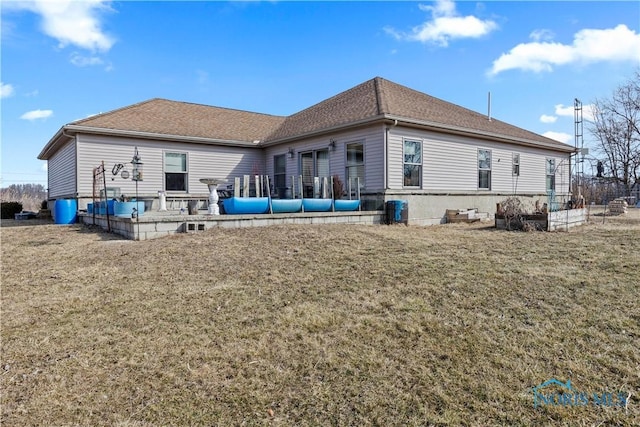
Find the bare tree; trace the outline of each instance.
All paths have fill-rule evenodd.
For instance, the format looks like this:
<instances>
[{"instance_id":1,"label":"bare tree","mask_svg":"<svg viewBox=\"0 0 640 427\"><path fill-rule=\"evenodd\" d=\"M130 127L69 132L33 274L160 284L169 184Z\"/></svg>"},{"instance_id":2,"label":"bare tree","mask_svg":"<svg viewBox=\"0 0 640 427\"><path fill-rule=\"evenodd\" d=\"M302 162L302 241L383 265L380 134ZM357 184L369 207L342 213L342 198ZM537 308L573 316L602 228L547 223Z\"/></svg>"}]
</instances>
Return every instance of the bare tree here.
<instances>
[{"instance_id":1,"label":"bare tree","mask_svg":"<svg viewBox=\"0 0 640 427\"><path fill-rule=\"evenodd\" d=\"M615 89L611 97L607 99L599 99L594 102L594 121L589 129L598 142L598 150L602 156L603 176L611 178L616 185L623 187L627 196L631 195L634 186L640 185L640 70L637 70L634 75L629 81ZM599 175L601 171L599 167Z\"/></svg>"}]
</instances>

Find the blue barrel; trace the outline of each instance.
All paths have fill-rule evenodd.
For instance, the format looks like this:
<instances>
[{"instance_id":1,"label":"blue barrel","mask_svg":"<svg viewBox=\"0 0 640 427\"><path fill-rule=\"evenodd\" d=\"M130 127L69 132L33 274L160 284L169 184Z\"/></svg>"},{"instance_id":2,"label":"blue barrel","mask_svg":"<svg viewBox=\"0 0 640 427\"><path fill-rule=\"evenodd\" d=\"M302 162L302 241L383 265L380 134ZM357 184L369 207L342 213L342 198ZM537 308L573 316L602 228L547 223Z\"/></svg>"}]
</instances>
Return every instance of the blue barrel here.
<instances>
[{"instance_id":1,"label":"blue barrel","mask_svg":"<svg viewBox=\"0 0 640 427\"><path fill-rule=\"evenodd\" d=\"M405 200L390 200L386 202L387 218L387 224L392 224L403 223L408 226L408 202Z\"/></svg>"},{"instance_id":2,"label":"blue barrel","mask_svg":"<svg viewBox=\"0 0 640 427\"><path fill-rule=\"evenodd\" d=\"M77 219L77 199L59 199L55 201L54 210L54 224L71 224L76 223Z\"/></svg>"}]
</instances>

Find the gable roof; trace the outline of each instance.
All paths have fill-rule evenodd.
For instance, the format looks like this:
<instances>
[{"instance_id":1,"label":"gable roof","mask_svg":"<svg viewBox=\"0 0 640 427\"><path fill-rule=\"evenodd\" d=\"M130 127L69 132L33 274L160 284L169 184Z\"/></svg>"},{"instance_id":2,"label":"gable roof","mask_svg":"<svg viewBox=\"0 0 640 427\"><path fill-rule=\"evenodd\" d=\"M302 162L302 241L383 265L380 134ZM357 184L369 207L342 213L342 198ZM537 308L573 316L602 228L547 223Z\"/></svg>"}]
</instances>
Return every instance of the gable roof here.
<instances>
[{"instance_id":1,"label":"gable roof","mask_svg":"<svg viewBox=\"0 0 640 427\"><path fill-rule=\"evenodd\" d=\"M279 116L156 98L70 123L62 127L43 149L38 158L46 160L56 151L63 138L68 136L65 131L104 133L152 138L176 139L206 143L224 143L238 145L270 145L286 142L309 135L333 132L337 130L369 123L387 121L404 125L521 144L539 146L567 152L574 151L571 146L495 119L490 120L487 116L384 79L376 77L290 116Z\"/></svg>"},{"instance_id":2,"label":"gable roof","mask_svg":"<svg viewBox=\"0 0 640 427\"><path fill-rule=\"evenodd\" d=\"M190 103L173 101L165 99L156 98L109 112L73 122L69 125L84 127L123 130L152 134L169 135L176 135L188 137L250 142L262 140L265 136L272 132L284 121L285 117Z\"/></svg>"},{"instance_id":3,"label":"gable roof","mask_svg":"<svg viewBox=\"0 0 640 427\"><path fill-rule=\"evenodd\" d=\"M382 119L397 120L403 124L426 127L441 131L504 139L516 142L547 146L565 151L572 151L574 147L507 123L442 100L379 77L376 77L286 118L283 124L265 140L268 141L292 139L304 135L349 125Z\"/></svg>"}]
</instances>

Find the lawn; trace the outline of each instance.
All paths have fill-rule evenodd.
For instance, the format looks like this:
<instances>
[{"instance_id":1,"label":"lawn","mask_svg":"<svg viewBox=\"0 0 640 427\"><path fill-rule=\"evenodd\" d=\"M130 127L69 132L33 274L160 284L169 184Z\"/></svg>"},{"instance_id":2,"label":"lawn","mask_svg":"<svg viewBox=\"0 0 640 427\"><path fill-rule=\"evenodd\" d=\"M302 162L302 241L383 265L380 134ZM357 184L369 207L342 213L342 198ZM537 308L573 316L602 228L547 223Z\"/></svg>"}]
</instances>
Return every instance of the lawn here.
<instances>
[{"instance_id":1,"label":"lawn","mask_svg":"<svg viewBox=\"0 0 640 427\"><path fill-rule=\"evenodd\" d=\"M459 224L427 227L334 225L286 226L230 230L221 229L136 243L86 227L7 221L2 223L1 422L3 426L56 425L182 426L189 425L339 425L435 425L439 426L540 425L639 425L640 421L640 217L635 209L625 217L601 219L567 233L497 231L486 224ZM550 379L571 383L571 392L555 384L542 390L549 400L534 407L533 388Z\"/></svg>"}]
</instances>

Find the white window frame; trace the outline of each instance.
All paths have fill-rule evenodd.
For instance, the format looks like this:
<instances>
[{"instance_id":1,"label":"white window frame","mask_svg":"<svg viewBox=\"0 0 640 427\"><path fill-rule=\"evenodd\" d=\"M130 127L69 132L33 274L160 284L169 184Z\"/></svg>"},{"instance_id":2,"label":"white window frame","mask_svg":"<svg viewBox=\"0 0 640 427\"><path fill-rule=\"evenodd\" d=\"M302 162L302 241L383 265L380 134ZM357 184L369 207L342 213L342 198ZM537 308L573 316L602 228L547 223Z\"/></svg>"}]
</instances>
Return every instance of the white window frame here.
<instances>
[{"instance_id":1,"label":"white window frame","mask_svg":"<svg viewBox=\"0 0 640 427\"><path fill-rule=\"evenodd\" d=\"M165 150L163 153L163 185L164 189L168 192L183 193L188 193L189 189L189 153L181 151ZM185 172L166 171L166 158L167 154L185 155ZM180 173L184 175L185 185L185 190L171 190L167 189L167 173Z\"/></svg>"},{"instance_id":2,"label":"white window frame","mask_svg":"<svg viewBox=\"0 0 640 427\"><path fill-rule=\"evenodd\" d=\"M478 148L477 153L478 178L477 182L477 186L478 190L486 190L491 191L492 181L492 150L482 148ZM484 166L484 168L481 163L481 152L485 152L488 153L488 167ZM482 182L481 176L484 171L484 173L488 172L488 187L481 187L481 180ZM486 153L485 155L485 162L486 160Z\"/></svg>"},{"instance_id":3,"label":"white window frame","mask_svg":"<svg viewBox=\"0 0 640 427\"><path fill-rule=\"evenodd\" d=\"M423 140L419 139L409 138L403 138L402 149L403 147L402 168L402 172L403 188L422 188L423 180L422 178L423 172L424 152L423 145L424 147ZM406 155L407 157L406 148L406 142L417 143L420 149L420 162L416 162L406 161ZM405 185L405 166L418 166L418 185Z\"/></svg>"},{"instance_id":4,"label":"white window frame","mask_svg":"<svg viewBox=\"0 0 640 427\"><path fill-rule=\"evenodd\" d=\"M282 189L287 187L287 172L286 174L287 166L287 155L284 153L280 155L273 155L273 178L274 176L273 186L276 191L280 187L276 187L277 177L282 176L283 178L283 185ZM278 159L284 159L284 172L277 172L277 167L276 169Z\"/></svg>"},{"instance_id":5,"label":"white window frame","mask_svg":"<svg viewBox=\"0 0 640 427\"><path fill-rule=\"evenodd\" d=\"M302 151L298 153L298 165L299 175L303 176L303 186L302 190L305 197L314 197L313 190L313 178L317 176L321 179L320 181L322 186L322 178L325 176L319 176L318 152L327 153L327 161L328 173L327 177L330 181L331 173L331 152L329 148L319 148L310 150ZM305 177L303 161L303 157L311 154L312 167L311 176L310 175L311 181L305 181Z\"/></svg>"},{"instance_id":6,"label":"white window frame","mask_svg":"<svg viewBox=\"0 0 640 427\"><path fill-rule=\"evenodd\" d=\"M556 169L557 171L556 162L556 158L545 158L545 187L546 191L555 191L556 187Z\"/></svg>"},{"instance_id":7,"label":"white window frame","mask_svg":"<svg viewBox=\"0 0 640 427\"><path fill-rule=\"evenodd\" d=\"M350 178L350 174L349 172L351 168L355 168L357 172L359 167L361 167L362 173L362 177L357 173L354 175L360 178L360 187L363 188L365 187L365 178L366 174L365 170L365 147L364 140L357 140L355 141L345 142L345 149L344 153L345 157L345 184L348 189L348 183ZM360 145L362 148L362 163L354 162L350 162L348 154L350 145Z\"/></svg>"},{"instance_id":8,"label":"white window frame","mask_svg":"<svg viewBox=\"0 0 640 427\"><path fill-rule=\"evenodd\" d=\"M520 162L521 156L520 158L520 153L513 153L512 156L512 175L515 176L520 176Z\"/></svg>"}]
</instances>

